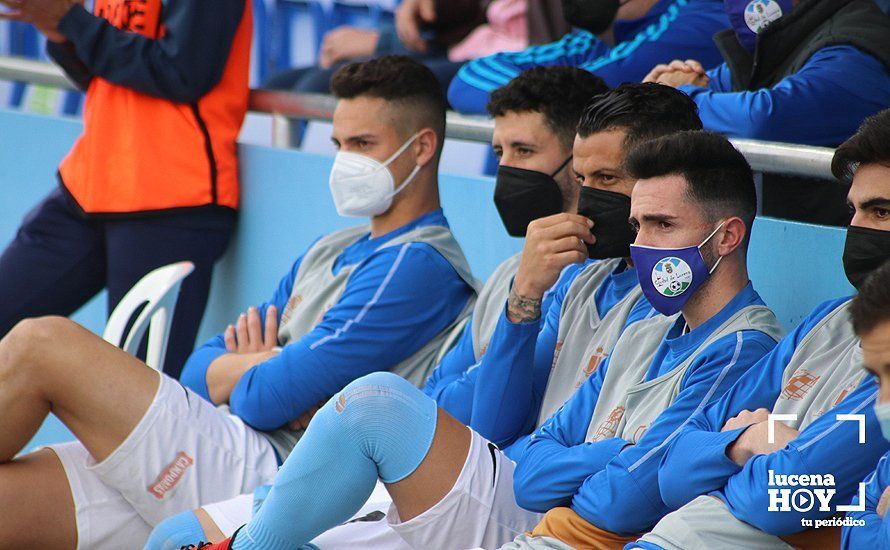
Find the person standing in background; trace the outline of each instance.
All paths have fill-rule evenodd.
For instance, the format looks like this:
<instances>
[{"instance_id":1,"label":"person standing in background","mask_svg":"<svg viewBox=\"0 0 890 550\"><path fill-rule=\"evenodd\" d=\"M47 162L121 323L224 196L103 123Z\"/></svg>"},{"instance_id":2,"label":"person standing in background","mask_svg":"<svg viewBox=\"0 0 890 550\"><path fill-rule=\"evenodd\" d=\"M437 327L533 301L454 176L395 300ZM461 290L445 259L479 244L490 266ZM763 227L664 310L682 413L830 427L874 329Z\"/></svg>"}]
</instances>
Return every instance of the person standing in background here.
<instances>
[{"instance_id":1,"label":"person standing in background","mask_svg":"<svg viewBox=\"0 0 890 550\"><path fill-rule=\"evenodd\" d=\"M48 53L86 94L83 133L58 168L59 186L27 215L15 237L0 256L0 338L23 318L51 314L69 315L106 287L109 313L140 278L157 267L184 260L195 263L195 270L182 284L166 356L165 371L176 378L192 349L207 300L213 265L225 250L234 227L239 198L236 140L247 110L252 29L251 3L244 0L96 0L92 14L77 0L0 0L9 11L0 17L34 25L48 39Z\"/></svg>"}]
</instances>

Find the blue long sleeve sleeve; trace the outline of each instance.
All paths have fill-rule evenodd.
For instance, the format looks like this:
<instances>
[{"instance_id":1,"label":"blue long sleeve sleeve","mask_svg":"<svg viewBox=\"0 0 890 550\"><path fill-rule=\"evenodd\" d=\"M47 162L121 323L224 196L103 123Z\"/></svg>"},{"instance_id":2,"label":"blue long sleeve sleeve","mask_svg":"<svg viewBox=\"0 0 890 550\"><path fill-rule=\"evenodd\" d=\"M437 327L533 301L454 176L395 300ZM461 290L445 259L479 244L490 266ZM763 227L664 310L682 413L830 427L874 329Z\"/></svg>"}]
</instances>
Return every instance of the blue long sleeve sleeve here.
<instances>
[{"instance_id":1,"label":"blue long sleeve sleeve","mask_svg":"<svg viewBox=\"0 0 890 550\"><path fill-rule=\"evenodd\" d=\"M474 320L472 316L468 321L459 341L446 355L425 384L424 392L437 401L438 405L464 424L470 425L477 380L482 359L476 361L472 327ZM573 265L566 268L552 288L545 292L542 301L542 312L547 315L559 289L570 283L582 268ZM558 311L556 311L556 324L558 328Z\"/></svg>"},{"instance_id":2,"label":"blue long sleeve sleeve","mask_svg":"<svg viewBox=\"0 0 890 550\"><path fill-rule=\"evenodd\" d=\"M848 504L857 491L858 484L888 450L890 445L882 436L879 424L872 409L878 392L874 379L866 378L859 387L838 405L814 421L781 451L752 457L739 472L728 479L726 486L715 494L723 500L735 517L767 533L777 536L792 534L803 530L801 519L820 519L833 515L837 504ZM830 474L834 477L836 493L832 499L831 511L820 511L817 505L807 512L787 511L770 512L768 484L770 470L778 475L807 473ZM859 443L859 424L855 422L841 422L836 418L836 414L865 414L866 438L864 445ZM856 449L853 453L846 454L843 460L838 460L838 449Z\"/></svg>"},{"instance_id":3,"label":"blue long sleeve sleeve","mask_svg":"<svg viewBox=\"0 0 890 550\"><path fill-rule=\"evenodd\" d=\"M818 322L848 299L839 299L822 303L773 349L755 365L720 399L692 417L673 442L661 460L658 479L660 495L664 503L671 509L677 509L701 495L722 488L730 477L742 469L726 456L726 449L744 430L721 431L726 422L737 415L743 410L772 409L782 390L783 372L799 344Z\"/></svg>"},{"instance_id":4,"label":"blue long sleeve sleeve","mask_svg":"<svg viewBox=\"0 0 890 550\"><path fill-rule=\"evenodd\" d=\"M476 363L471 327L474 318L470 317L456 345L447 353L426 382L424 388L424 393L435 400L437 404L462 423L469 424L472 411L472 398L475 376L470 374L469 369Z\"/></svg>"},{"instance_id":5,"label":"blue long sleeve sleeve","mask_svg":"<svg viewBox=\"0 0 890 550\"><path fill-rule=\"evenodd\" d=\"M707 89L686 85L679 87L696 102L705 128L732 137L817 145L836 146L853 134L864 119L890 105L890 71L877 59L851 46L833 46L817 51L798 72L785 78L773 87L752 91L732 92L730 70L724 65L710 71L711 83Z\"/></svg>"},{"instance_id":6,"label":"blue long sleeve sleeve","mask_svg":"<svg viewBox=\"0 0 890 550\"><path fill-rule=\"evenodd\" d=\"M556 312L548 312L541 329L541 319L527 323L511 323L503 310L488 350L475 371L476 379L473 398L474 405L470 423L474 430L499 446L506 446L518 436L529 432L534 424L552 362L557 337L560 306L553 308Z\"/></svg>"},{"instance_id":7,"label":"blue long sleeve sleeve","mask_svg":"<svg viewBox=\"0 0 890 550\"><path fill-rule=\"evenodd\" d=\"M554 507L568 505L584 480L593 473L603 468L628 443L618 438L614 438L596 443L585 442L589 422L609 367L609 358L606 358L565 405L528 438L523 453L514 453L517 465L514 475L514 492L519 505L528 510L544 512Z\"/></svg>"},{"instance_id":8,"label":"blue long sleeve sleeve","mask_svg":"<svg viewBox=\"0 0 890 550\"><path fill-rule=\"evenodd\" d=\"M563 65L576 66L597 74L611 87L626 81L641 81L656 64L669 62L674 59L699 59L707 69L723 61L711 38L716 32L730 26L721 1L709 0L662 0L645 16L639 20L615 22L614 31L617 44L611 47L587 31L574 31L555 43L533 46L520 52L500 53L470 61L462 67L450 85L448 99L455 110L468 113L484 113L490 92L505 85L523 71L536 66Z\"/></svg>"},{"instance_id":9,"label":"blue long sleeve sleeve","mask_svg":"<svg viewBox=\"0 0 890 550\"><path fill-rule=\"evenodd\" d=\"M753 365L777 344L772 338L758 331L744 331L726 336L710 346L697 357L686 373L679 393L671 405L661 413L635 445L627 446L601 470L596 472L584 481L573 498L571 506L576 513L598 527L618 534L633 535L650 529L662 517L669 512L658 491L658 466L661 458L672 440L687 421L708 404L721 396Z\"/></svg>"},{"instance_id":10,"label":"blue long sleeve sleeve","mask_svg":"<svg viewBox=\"0 0 890 550\"><path fill-rule=\"evenodd\" d=\"M475 377L472 400L474 404L469 425L480 434L501 447L506 447L521 435L530 433L535 425L552 365L556 345L563 302L574 280L588 263L569 266L546 295L542 304L543 318L527 323L513 323L507 318L506 305L502 311L486 353L469 375Z\"/></svg>"},{"instance_id":11,"label":"blue long sleeve sleeve","mask_svg":"<svg viewBox=\"0 0 890 550\"><path fill-rule=\"evenodd\" d=\"M206 375L211 363L216 359L227 352L224 340L224 333L219 333L193 352L189 357L180 376L180 382L200 395L205 399L212 402L209 393L206 380ZM292 266L289 272L282 278L270 299L257 308L261 317L261 323L264 323L268 307L272 305L276 306L279 323L293 288L294 282L305 253L299 256ZM309 250L315 244L316 240L309 246Z\"/></svg>"},{"instance_id":12,"label":"blue long sleeve sleeve","mask_svg":"<svg viewBox=\"0 0 890 550\"><path fill-rule=\"evenodd\" d=\"M860 512L847 512L845 517L855 520L862 521L865 525L847 526L842 528L841 550L849 550L869 549L876 550L887 550L890 546L890 531L888 525L888 516L881 517L877 512L878 505L883 494L890 484L890 462L886 453L880 460L876 468L864 482L866 486L865 495L865 510ZM859 494L852 501L853 505L860 505Z\"/></svg>"},{"instance_id":13,"label":"blue long sleeve sleeve","mask_svg":"<svg viewBox=\"0 0 890 550\"><path fill-rule=\"evenodd\" d=\"M156 40L137 33L118 29L105 19L91 14L81 5L74 5L60 22L58 29L73 45L78 58L83 65L74 77L79 84L85 81L86 70L89 74L142 93L180 103L193 103L212 89L222 77L234 37L245 9L245 0L167 0L162 14L165 34ZM63 47L53 47L50 53L63 54Z\"/></svg>"},{"instance_id":14,"label":"blue long sleeve sleeve","mask_svg":"<svg viewBox=\"0 0 890 550\"><path fill-rule=\"evenodd\" d=\"M454 321L465 306L473 291L456 273L453 267L428 244L407 243L399 247L389 247L374 252L355 268L340 299L326 312L318 325L298 341L288 344L279 355L248 370L235 387L230 399L231 410L247 423L260 430L275 429L296 418L311 406L329 397L355 378L376 371L386 370L402 361Z\"/></svg>"}]
</instances>

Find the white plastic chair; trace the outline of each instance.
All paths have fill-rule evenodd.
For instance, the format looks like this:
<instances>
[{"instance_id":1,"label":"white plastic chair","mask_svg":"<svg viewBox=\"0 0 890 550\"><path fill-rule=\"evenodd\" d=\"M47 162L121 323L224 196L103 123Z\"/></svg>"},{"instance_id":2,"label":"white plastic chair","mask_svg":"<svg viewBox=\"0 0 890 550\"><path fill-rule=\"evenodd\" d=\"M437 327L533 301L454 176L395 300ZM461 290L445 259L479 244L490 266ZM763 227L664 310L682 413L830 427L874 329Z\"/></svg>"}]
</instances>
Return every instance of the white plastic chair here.
<instances>
[{"instance_id":1,"label":"white plastic chair","mask_svg":"<svg viewBox=\"0 0 890 550\"><path fill-rule=\"evenodd\" d=\"M108 320L103 336L105 340L131 354L135 355L147 329L148 331L148 342L145 362L154 369L162 371L174 312L182 281L194 270L194 263L187 261L183 261L158 268L150 272L131 288L114 309ZM128 324L135 311L144 304L145 306L132 325L128 333L124 334Z\"/></svg>"}]
</instances>

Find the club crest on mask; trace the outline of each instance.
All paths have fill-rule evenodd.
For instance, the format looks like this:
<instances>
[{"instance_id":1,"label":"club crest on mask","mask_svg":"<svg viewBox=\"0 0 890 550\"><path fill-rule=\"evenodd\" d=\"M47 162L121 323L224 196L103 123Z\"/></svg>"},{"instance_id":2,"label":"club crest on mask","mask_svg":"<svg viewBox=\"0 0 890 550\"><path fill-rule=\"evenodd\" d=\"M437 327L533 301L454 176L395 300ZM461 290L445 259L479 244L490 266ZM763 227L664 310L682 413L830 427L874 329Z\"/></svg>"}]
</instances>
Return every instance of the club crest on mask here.
<instances>
[{"instance_id":1,"label":"club crest on mask","mask_svg":"<svg viewBox=\"0 0 890 550\"><path fill-rule=\"evenodd\" d=\"M757 35L767 26L772 22L782 17L783 11L781 7L778 3L771 0L752 0L746 7L744 13L744 20L749 29Z\"/></svg>"},{"instance_id":2,"label":"club crest on mask","mask_svg":"<svg viewBox=\"0 0 890 550\"><path fill-rule=\"evenodd\" d=\"M681 259L676 257L668 257L659 261L652 270L652 282L657 291L664 296L669 297L674 297L682 294L687 291L691 284L693 279L693 273L691 268L688 263Z\"/></svg>"}]
</instances>

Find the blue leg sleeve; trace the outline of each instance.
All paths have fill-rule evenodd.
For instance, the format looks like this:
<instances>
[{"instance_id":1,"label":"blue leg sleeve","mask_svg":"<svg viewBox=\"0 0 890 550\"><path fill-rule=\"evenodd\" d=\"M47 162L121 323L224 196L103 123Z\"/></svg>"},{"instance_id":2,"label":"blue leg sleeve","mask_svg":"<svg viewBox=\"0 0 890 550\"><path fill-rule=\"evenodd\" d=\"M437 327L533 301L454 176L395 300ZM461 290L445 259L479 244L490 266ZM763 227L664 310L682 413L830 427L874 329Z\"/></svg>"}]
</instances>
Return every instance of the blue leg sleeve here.
<instances>
[{"instance_id":1,"label":"blue leg sleeve","mask_svg":"<svg viewBox=\"0 0 890 550\"><path fill-rule=\"evenodd\" d=\"M437 421L437 407L434 401L405 380L391 373L378 372L352 382L318 411L297 446L281 468L269 493L253 520L235 536L233 550L257 549L272 550L298 548L325 531L349 519L364 503L371 494L378 478L387 483L397 482L411 474L425 458L432 443Z\"/></svg>"},{"instance_id":2,"label":"blue leg sleeve","mask_svg":"<svg viewBox=\"0 0 890 550\"><path fill-rule=\"evenodd\" d=\"M188 511L170 517L158 524L153 530L145 546L145 550L179 550L182 546L195 545L202 541L208 541L198 519L192 511Z\"/></svg>"}]
</instances>

